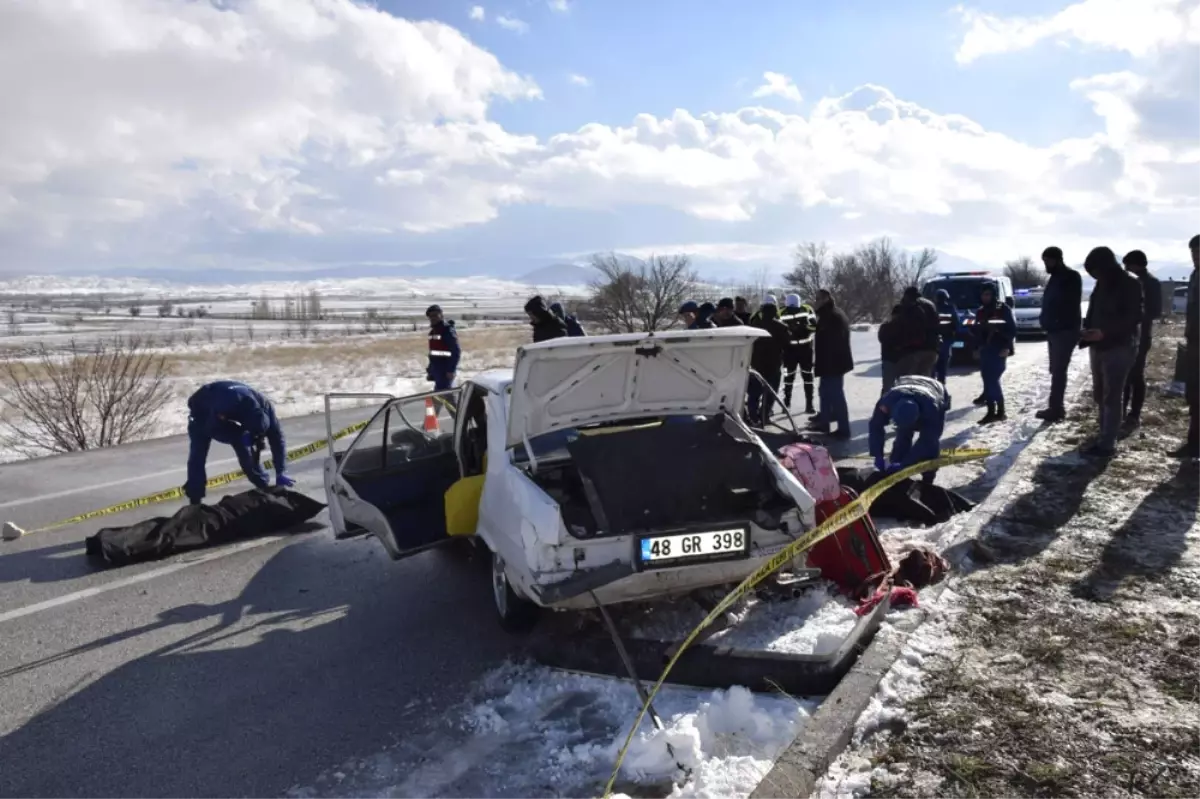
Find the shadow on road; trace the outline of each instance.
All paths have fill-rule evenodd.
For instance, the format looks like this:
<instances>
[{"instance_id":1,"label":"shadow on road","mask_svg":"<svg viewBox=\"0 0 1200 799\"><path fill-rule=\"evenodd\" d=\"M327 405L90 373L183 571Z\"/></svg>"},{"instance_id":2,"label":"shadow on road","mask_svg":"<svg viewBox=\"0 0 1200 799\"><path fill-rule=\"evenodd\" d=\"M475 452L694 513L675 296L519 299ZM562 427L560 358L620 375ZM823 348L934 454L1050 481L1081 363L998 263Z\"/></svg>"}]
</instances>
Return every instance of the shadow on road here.
<instances>
[{"instance_id":1,"label":"shadow on road","mask_svg":"<svg viewBox=\"0 0 1200 799\"><path fill-rule=\"evenodd\" d=\"M84 555L85 550L83 539L60 544L15 552L5 552L0 548L0 583L13 583L25 581L33 583L47 583L80 578L94 573L98 570Z\"/></svg>"},{"instance_id":2,"label":"shadow on road","mask_svg":"<svg viewBox=\"0 0 1200 799\"><path fill-rule=\"evenodd\" d=\"M481 675L517 649L495 622L486 570L445 553L430 553L399 563L389 561L371 540L334 543L315 538L286 545L267 561L234 599L213 604L193 603L164 610L151 623L100 637L81 646L0 672L0 694L48 704L27 722L0 740L4 796L278 796L295 784L309 784L321 771L382 750L430 719L440 719ZM121 613L120 603L151 602L156 592L118 591L87 601L114 605L78 618L112 628L112 612ZM220 560L164 579L212 580L218 586ZM142 653L129 661L132 646Z\"/></svg>"}]
</instances>

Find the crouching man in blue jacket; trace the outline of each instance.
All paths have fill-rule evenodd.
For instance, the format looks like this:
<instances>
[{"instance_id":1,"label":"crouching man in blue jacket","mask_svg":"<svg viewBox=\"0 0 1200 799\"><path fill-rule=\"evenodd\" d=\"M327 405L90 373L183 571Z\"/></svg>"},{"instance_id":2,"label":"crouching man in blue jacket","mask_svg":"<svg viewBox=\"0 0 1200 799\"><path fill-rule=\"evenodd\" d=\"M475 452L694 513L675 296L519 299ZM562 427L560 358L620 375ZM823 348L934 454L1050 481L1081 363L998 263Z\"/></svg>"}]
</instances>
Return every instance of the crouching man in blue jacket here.
<instances>
[{"instance_id":1,"label":"crouching man in blue jacket","mask_svg":"<svg viewBox=\"0 0 1200 799\"><path fill-rule=\"evenodd\" d=\"M936 379L922 376L906 376L898 379L892 388L882 397L869 423L869 452L874 457L876 470L889 473L938 457L940 450L940 439L944 429L945 417L951 405L951 397L945 387ZM889 421L896 425L896 435L889 463L883 458L886 427ZM934 469L923 474L922 479L932 485L936 473Z\"/></svg>"},{"instance_id":2,"label":"crouching man in blue jacket","mask_svg":"<svg viewBox=\"0 0 1200 799\"><path fill-rule=\"evenodd\" d=\"M199 505L206 492L206 460L212 440L232 446L242 469L251 482L259 489L269 488L269 475L258 462L265 438L269 443L277 476L276 485L286 487L294 486L296 482L286 475L286 459L285 440L271 402L260 393L246 385L235 381L216 381L203 386L188 399L189 417L188 431L190 446L187 468L188 475L184 490L192 505Z\"/></svg>"}]
</instances>

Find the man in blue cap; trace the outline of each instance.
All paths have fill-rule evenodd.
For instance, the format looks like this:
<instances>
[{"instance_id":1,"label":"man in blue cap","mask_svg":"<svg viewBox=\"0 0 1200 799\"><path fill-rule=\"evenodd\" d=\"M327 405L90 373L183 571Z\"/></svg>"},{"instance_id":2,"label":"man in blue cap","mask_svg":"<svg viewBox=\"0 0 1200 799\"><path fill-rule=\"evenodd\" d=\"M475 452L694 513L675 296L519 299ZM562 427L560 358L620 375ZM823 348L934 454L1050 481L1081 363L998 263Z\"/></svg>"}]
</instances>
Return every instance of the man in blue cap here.
<instances>
[{"instance_id":1,"label":"man in blue cap","mask_svg":"<svg viewBox=\"0 0 1200 799\"><path fill-rule=\"evenodd\" d=\"M188 431L190 445L187 465L188 477L183 490L193 505L199 505L206 492L205 465L211 442L216 441L232 446L243 471L256 488L264 490L270 486L269 475L258 462L265 438L269 443L278 486L291 487L296 483L286 475L286 458L285 439L271 402L259 392L242 383L234 381L216 381L203 386L188 399L189 416Z\"/></svg>"},{"instance_id":2,"label":"man in blue cap","mask_svg":"<svg viewBox=\"0 0 1200 799\"><path fill-rule=\"evenodd\" d=\"M940 439L944 429L945 417L951 405L951 397L945 387L934 378L922 376L905 376L898 379L893 387L880 400L869 423L869 452L874 457L876 470L889 473L938 457L940 450ZM889 420L897 427L889 464L884 459L885 430ZM936 470L923 473L923 481L932 483L936 474Z\"/></svg>"}]
</instances>

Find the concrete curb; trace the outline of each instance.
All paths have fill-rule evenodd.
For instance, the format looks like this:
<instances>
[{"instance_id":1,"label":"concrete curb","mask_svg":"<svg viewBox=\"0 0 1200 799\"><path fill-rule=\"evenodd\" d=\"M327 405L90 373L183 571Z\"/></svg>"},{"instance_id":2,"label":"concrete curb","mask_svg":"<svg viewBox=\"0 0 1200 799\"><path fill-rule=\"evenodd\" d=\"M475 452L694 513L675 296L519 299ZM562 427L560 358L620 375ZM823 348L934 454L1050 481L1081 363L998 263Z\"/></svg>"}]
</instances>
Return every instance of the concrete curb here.
<instances>
[{"instance_id":1,"label":"concrete curb","mask_svg":"<svg viewBox=\"0 0 1200 799\"><path fill-rule=\"evenodd\" d=\"M750 795L752 799L800 799L812 795L832 763L849 745L858 720L878 691L881 681L894 665L908 639L928 618L926 611L918 610L899 621L889 630L881 630L856 663L820 706L795 740L787 747ZM1021 466L1027 450L1039 430L1035 432L988 495L953 531L951 538L961 543L978 538L983 526L994 518L1010 501L1025 473ZM958 578L953 572L946 580L926 593L934 600ZM962 557L950 557L953 568L961 568Z\"/></svg>"}]
</instances>

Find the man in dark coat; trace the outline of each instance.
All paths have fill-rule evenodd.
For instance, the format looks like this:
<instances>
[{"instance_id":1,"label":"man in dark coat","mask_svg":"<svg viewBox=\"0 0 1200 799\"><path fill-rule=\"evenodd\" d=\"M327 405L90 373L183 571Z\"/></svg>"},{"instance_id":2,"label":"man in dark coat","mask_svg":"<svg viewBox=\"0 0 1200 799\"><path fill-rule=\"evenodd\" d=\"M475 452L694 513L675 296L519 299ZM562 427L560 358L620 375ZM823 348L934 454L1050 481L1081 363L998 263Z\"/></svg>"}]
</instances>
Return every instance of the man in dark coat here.
<instances>
[{"instance_id":1,"label":"man in dark coat","mask_svg":"<svg viewBox=\"0 0 1200 799\"><path fill-rule=\"evenodd\" d=\"M566 313L563 305L559 302L550 303L550 311L566 325L567 333L568 337L586 337L586 334L578 320L574 315Z\"/></svg>"},{"instance_id":2,"label":"man in dark coat","mask_svg":"<svg viewBox=\"0 0 1200 799\"><path fill-rule=\"evenodd\" d=\"M939 343L938 356L935 368L935 378L945 386L947 372L954 345L958 332L962 328L957 307L952 300L948 291L944 289L938 289L935 295L935 306L938 314L939 334Z\"/></svg>"},{"instance_id":3,"label":"man in dark coat","mask_svg":"<svg viewBox=\"0 0 1200 799\"><path fill-rule=\"evenodd\" d=\"M897 365L898 376L915 375L932 377L938 356L939 330L937 309L931 301L920 296L918 289L914 285L905 289L901 302L902 354Z\"/></svg>"},{"instance_id":4,"label":"man in dark coat","mask_svg":"<svg viewBox=\"0 0 1200 799\"><path fill-rule=\"evenodd\" d=\"M1061 249L1052 245L1044 250L1041 258L1050 277L1043 293L1039 322L1047 338L1051 384L1047 408L1037 412L1036 417L1052 424L1065 418L1064 399L1070 362L1079 340L1082 310L1082 282L1079 273L1065 265Z\"/></svg>"},{"instance_id":5,"label":"man in dark coat","mask_svg":"<svg viewBox=\"0 0 1200 799\"><path fill-rule=\"evenodd\" d=\"M1089 348L1093 385L1093 396L1098 408L1100 432L1096 441L1085 450L1087 454L1105 457L1113 455L1120 430L1123 393L1127 377L1136 360L1143 303L1140 282L1121 268L1113 251L1105 246L1092 249L1085 260L1084 269L1096 280L1080 337L1080 348Z\"/></svg>"},{"instance_id":6,"label":"man in dark coat","mask_svg":"<svg viewBox=\"0 0 1200 799\"><path fill-rule=\"evenodd\" d=\"M430 329L428 333L428 356L427 379L433 382L435 392L452 388L461 353L454 320L445 320L442 309L436 304L427 308L426 315L430 323Z\"/></svg>"},{"instance_id":7,"label":"man in dark coat","mask_svg":"<svg viewBox=\"0 0 1200 799\"><path fill-rule=\"evenodd\" d=\"M200 504L206 492L206 461L211 442L215 440L231 446L245 475L258 488L264 490L270 486L269 476L259 462L264 439L269 443L278 486L290 487L296 484L286 473L287 460L284 436L271 402L259 392L242 383L234 381L217 381L202 386L188 400L189 418L188 422L189 452L184 492L193 506Z\"/></svg>"},{"instance_id":8,"label":"man in dark coat","mask_svg":"<svg viewBox=\"0 0 1200 799\"><path fill-rule=\"evenodd\" d=\"M819 379L818 390L820 409L809 428L815 431L827 433L838 439L850 439L849 411L844 389L845 375L853 370L854 365L850 335L850 324L846 315L836 304L831 294L826 290L819 290L816 297L816 309L817 325L814 344L814 374ZM831 432L832 425L836 425L836 432Z\"/></svg>"},{"instance_id":9,"label":"man in dark coat","mask_svg":"<svg viewBox=\"0 0 1200 799\"><path fill-rule=\"evenodd\" d=\"M1140 425L1140 416L1144 404L1146 387L1144 372L1146 361L1152 342L1154 321L1162 316L1162 295L1161 284L1148 270L1148 259L1143 251L1133 250L1126 254L1123 261L1126 270L1137 278L1141 285L1143 296L1143 309L1137 355L1123 391L1123 409L1126 426L1131 429Z\"/></svg>"},{"instance_id":10,"label":"man in dark coat","mask_svg":"<svg viewBox=\"0 0 1200 799\"><path fill-rule=\"evenodd\" d=\"M751 313L749 309L748 302L744 297L739 296L734 298L735 307L734 314L743 324L748 325L751 319Z\"/></svg>"},{"instance_id":11,"label":"man in dark coat","mask_svg":"<svg viewBox=\"0 0 1200 799\"><path fill-rule=\"evenodd\" d=\"M1189 240L1189 246L1193 269L1188 285L1187 302L1185 313L1185 393L1189 409L1190 424L1187 439L1183 445L1172 453L1176 457L1196 459L1200 457L1200 301L1198 279L1200 272L1200 234Z\"/></svg>"},{"instance_id":12,"label":"man in dark coat","mask_svg":"<svg viewBox=\"0 0 1200 799\"><path fill-rule=\"evenodd\" d=\"M759 311L752 317L750 325L771 333L770 338L758 338L752 346L751 367L760 374L772 391L767 392L758 380L751 378L748 389L747 412L751 424L765 428L771 418L774 400L771 392L778 393L782 376L784 352L790 341L790 335L787 327L778 317L778 307L774 296L768 295L764 299Z\"/></svg>"},{"instance_id":13,"label":"man in dark coat","mask_svg":"<svg viewBox=\"0 0 1200 799\"><path fill-rule=\"evenodd\" d=\"M980 291L981 305L974 315L973 333L978 344L980 373L987 412L978 424L989 424L1008 420L1002 386L1002 377L1006 370L1007 358L1011 356L1015 347L1016 325L1012 310L1007 304L998 301L998 292L994 283L984 283Z\"/></svg>"},{"instance_id":14,"label":"man in dark coat","mask_svg":"<svg viewBox=\"0 0 1200 799\"><path fill-rule=\"evenodd\" d=\"M903 332L902 314L903 310L900 305L896 305L892 309L889 319L880 324L877 333L880 349L882 379L881 396L891 389L899 376L898 364L903 354L902 338Z\"/></svg>"},{"instance_id":15,"label":"man in dark coat","mask_svg":"<svg viewBox=\"0 0 1200 799\"><path fill-rule=\"evenodd\" d=\"M686 330L699 330L716 328L716 324L710 318L715 308L711 303L698 304L694 301L690 300L682 304L678 312L679 316L684 320Z\"/></svg>"},{"instance_id":16,"label":"man in dark coat","mask_svg":"<svg viewBox=\"0 0 1200 799\"><path fill-rule=\"evenodd\" d=\"M735 302L733 298L726 297L719 300L713 317L713 321L717 327L728 327L743 326L744 322L739 318L735 312Z\"/></svg>"},{"instance_id":17,"label":"man in dark coat","mask_svg":"<svg viewBox=\"0 0 1200 799\"><path fill-rule=\"evenodd\" d=\"M813 416L816 412L814 405L813 342L815 337L816 317L811 306L803 302L798 294L792 293L785 296L786 308L780 313L780 319L789 329L789 344L784 353L784 404L790 408L797 370L800 372L805 400L805 414Z\"/></svg>"},{"instance_id":18,"label":"man in dark coat","mask_svg":"<svg viewBox=\"0 0 1200 799\"><path fill-rule=\"evenodd\" d=\"M533 330L533 339L534 343L568 336L567 324L551 312L544 298L540 295L536 295L527 302L524 309L530 319Z\"/></svg>"}]
</instances>

